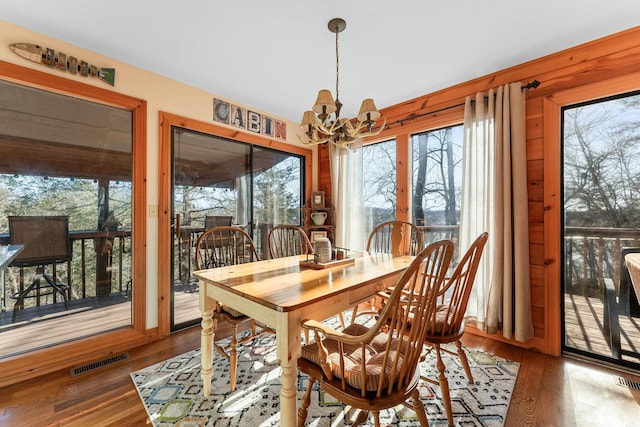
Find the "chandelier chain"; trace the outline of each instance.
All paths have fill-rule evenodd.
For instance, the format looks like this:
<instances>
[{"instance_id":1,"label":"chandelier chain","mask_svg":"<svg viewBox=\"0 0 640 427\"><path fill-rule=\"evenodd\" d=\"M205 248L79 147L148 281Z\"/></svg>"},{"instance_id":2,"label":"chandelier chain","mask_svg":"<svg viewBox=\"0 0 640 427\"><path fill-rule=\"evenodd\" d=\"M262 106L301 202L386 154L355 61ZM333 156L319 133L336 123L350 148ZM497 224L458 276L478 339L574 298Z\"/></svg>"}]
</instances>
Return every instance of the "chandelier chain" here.
<instances>
[{"instance_id":1,"label":"chandelier chain","mask_svg":"<svg viewBox=\"0 0 640 427\"><path fill-rule=\"evenodd\" d=\"M339 99L339 39L339 32L337 28L336 28L335 32L336 38L335 44L336 50L336 99Z\"/></svg>"}]
</instances>

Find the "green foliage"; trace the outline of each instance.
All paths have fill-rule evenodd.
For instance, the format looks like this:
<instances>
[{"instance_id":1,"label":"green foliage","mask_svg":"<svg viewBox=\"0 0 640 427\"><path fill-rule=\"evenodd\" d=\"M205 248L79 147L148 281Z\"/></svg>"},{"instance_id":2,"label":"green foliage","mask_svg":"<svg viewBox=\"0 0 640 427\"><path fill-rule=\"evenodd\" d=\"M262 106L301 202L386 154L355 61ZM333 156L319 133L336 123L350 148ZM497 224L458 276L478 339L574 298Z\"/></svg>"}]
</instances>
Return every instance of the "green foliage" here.
<instances>
[{"instance_id":1,"label":"green foliage","mask_svg":"<svg viewBox=\"0 0 640 427\"><path fill-rule=\"evenodd\" d=\"M97 205L98 184L91 180L68 178L51 178L36 176L26 176L0 175L0 229L0 233L9 233L7 216L36 216L69 215L69 230L96 230L98 222L98 210ZM111 182L110 187L110 196L109 205L122 227L127 228L131 227L131 183Z\"/></svg>"},{"instance_id":2,"label":"green foliage","mask_svg":"<svg viewBox=\"0 0 640 427\"><path fill-rule=\"evenodd\" d=\"M287 159L267 170L257 174L254 179L254 217L256 221L273 224L300 224L300 173L301 169L300 160L294 157L288 157Z\"/></svg>"},{"instance_id":3,"label":"green foliage","mask_svg":"<svg viewBox=\"0 0 640 427\"><path fill-rule=\"evenodd\" d=\"M71 263L71 273L67 271L65 263L58 265L56 271L59 281L71 284L73 298L95 295L96 261L96 253L103 250L105 239L95 239L91 238L78 240L73 237L73 232L79 230L87 231L98 230L98 183L91 180L66 177L56 178L33 176L0 175L0 234L9 234L8 216L40 216L69 215L69 229L72 234L73 256ZM131 182L109 182L109 211L112 211L121 229L130 229L132 221L132 199ZM119 271L123 271L123 281L127 281L131 274L130 238L125 238L125 247L122 251L117 238L110 253L111 265L108 272L113 275L112 290L117 292L121 287ZM9 269L6 276L7 292L14 292L18 289L19 277L19 269ZM25 272L26 281L30 280L34 272L34 268L27 268ZM37 303L33 298L25 301L27 306ZM81 254L85 253L84 266ZM46 268L51 273L51 265ZM123 261L119 264L121 257Z\"/></svg>"}]
</instances>

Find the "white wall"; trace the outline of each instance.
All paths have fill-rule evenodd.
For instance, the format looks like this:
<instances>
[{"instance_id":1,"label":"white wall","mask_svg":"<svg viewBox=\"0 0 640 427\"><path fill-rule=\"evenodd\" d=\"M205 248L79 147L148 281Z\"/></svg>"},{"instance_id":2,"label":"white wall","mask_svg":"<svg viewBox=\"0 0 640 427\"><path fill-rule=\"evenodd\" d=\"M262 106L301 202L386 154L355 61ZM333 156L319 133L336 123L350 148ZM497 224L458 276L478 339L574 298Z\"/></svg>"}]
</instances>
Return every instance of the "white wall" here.
<instances>
[{"instance_id":1,"label":"white wall","mask_svg":"<svg viewBox=\"0 0 640 427\"><path fill-rule=\"evenodd\" d=\"M299 124L278 117L265 111L261 111L239 101L226 98L221 94L212 94L153 73L115 60L7 22L0 21L0 60L41 71L145 100L147 104L147 213L151 205L157 208L159 187L158 181L159 111L164 111L208 123L213 123L212 116L213 97L216 97L287 122L287 143L300 146L297 135ZM33 43L72 55L99 67L112 68L116 70L115 86L113 87L98 79L56 70L20 57L8 48L10 44L20 42ZM158 311L157 261L158 217L149 217L147 223L147 308L147 328L157 327ZM317 156L314 148L312 180L316 189L317 175ZM223 125L215 121L215 125Z\"/></svg>"}]
</instances>

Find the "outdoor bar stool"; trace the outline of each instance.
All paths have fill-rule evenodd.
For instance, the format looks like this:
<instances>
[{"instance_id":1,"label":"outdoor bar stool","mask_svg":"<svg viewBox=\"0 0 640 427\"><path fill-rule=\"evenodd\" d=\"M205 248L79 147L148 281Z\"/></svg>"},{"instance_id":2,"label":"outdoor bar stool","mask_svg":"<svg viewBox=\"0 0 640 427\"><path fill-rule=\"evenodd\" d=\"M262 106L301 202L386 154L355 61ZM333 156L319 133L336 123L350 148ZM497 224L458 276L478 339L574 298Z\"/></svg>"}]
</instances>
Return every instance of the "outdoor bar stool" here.
<instances>
[{"instance_id":1,"label":"outdoor bar stool","mask_svg":"<svg viewBox=\"0 0 640 427\"><path fill-rule=\"evenodd\" d=\"M59 282L46 273L46 265L53 265L69 261L71 257L71 248L68 231L68 216L8 216L11 245L21 245L25 247L9 267L35 267L36 271L30 285L24 289L10 295L11 298L16 300L13 311L12 322L16 321L18 309L24 309L24 300L28 298L38 298L43 296L59 294L62 298L66 309L68 309L68 300L67 293L70 286ZM43 293L42 288L50 288Z\"/></svg>"}]
</instances>

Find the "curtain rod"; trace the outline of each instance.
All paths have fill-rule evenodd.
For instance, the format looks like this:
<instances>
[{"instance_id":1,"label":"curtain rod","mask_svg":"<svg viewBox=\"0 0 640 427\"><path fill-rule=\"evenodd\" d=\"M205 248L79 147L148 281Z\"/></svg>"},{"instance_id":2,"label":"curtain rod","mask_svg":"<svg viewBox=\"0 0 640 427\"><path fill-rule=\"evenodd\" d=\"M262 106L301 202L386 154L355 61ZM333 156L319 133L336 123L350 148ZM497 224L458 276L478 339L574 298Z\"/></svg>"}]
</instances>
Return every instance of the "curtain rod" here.
<instances>
[{"instance_id":1,"label":"curtain rod","mask_svg":"<svg viewBox=\"0 0 640 427\"><path fill-rule=\"evenodd\" d=\"M408 117L404 119L400 119L386 125L386 127L400 123L402 126L405 121L409 121L429 115L455 108L460 107L465 105L465 103L461 103L459 104L453 105L417 115ZM535 89L541 84L539 80L535 80L522 86L521 90L527 90L532 88ZM484 99L487 99L486 95Z\"/></svg>"}]
</instances>

